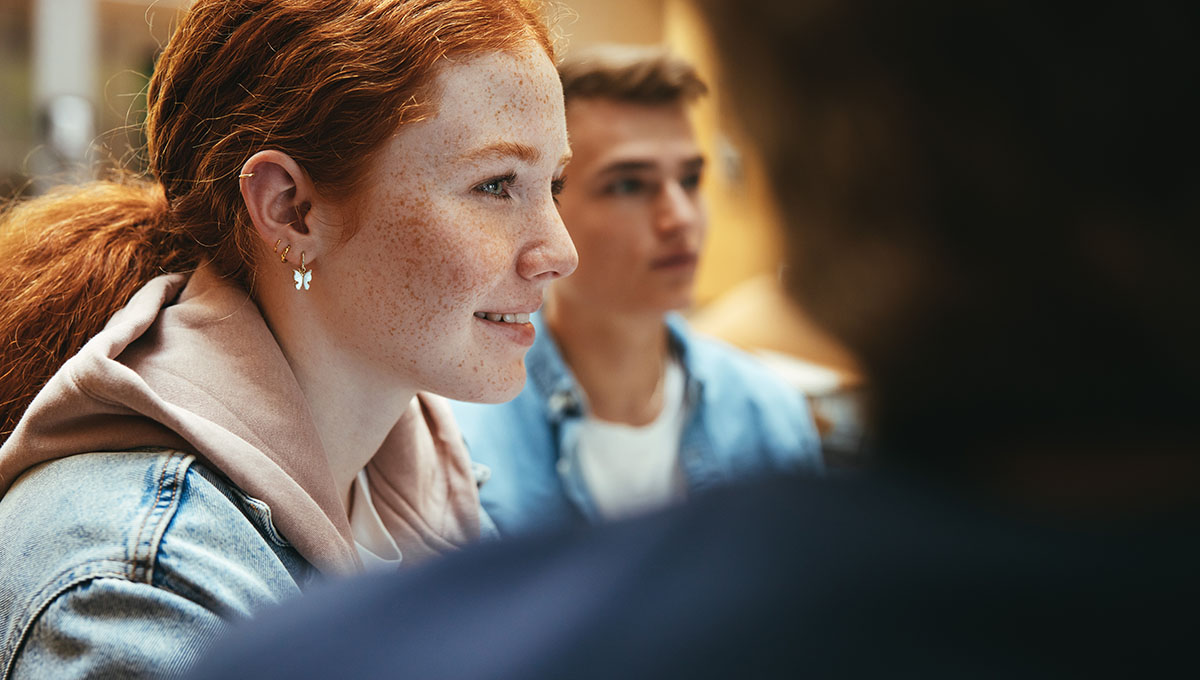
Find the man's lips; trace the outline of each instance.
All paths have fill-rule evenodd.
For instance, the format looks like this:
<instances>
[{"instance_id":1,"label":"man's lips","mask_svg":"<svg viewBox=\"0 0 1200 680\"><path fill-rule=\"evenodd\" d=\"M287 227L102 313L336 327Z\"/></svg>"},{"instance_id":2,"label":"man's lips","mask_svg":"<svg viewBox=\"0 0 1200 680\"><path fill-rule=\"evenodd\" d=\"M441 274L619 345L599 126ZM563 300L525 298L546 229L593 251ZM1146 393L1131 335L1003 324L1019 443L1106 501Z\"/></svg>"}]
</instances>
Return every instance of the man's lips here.
<instances>
[{"instance_id":1,"label":"man's lips","mask_svg":"<svg viewBox=\"0 0 1200 680\"><path fill-rule=\"evenodd\" d=\"M651 269L666 269L693 266L697 264L698 256L695 252L688 251L686 252L675 253L657 258L651 261Z\"/></svg>"}]
</instances>

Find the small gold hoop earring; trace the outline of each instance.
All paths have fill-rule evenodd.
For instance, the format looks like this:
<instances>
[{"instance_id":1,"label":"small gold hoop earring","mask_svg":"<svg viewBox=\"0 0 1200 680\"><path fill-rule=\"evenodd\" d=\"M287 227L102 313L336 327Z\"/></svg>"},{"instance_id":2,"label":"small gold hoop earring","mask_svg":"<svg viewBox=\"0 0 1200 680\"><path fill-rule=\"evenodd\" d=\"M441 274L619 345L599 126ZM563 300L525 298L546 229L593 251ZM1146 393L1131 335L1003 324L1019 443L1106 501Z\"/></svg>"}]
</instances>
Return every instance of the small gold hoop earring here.
<instances>
[{"instance_id":1,"label":"small gold hoop earring","mask_svg":"<svg viewBox=\"0 0 1200 680\"><path fill-rule=\"evenodd\" d=\"M278 247L281 241L281 239L277 239L277 240L274 245L273 250L274 253L278 253Z\"/></svg>"},{"instance_id":2,"label":"small gold hoop earring","mask_svg":"<svg viewBox=\"0 0 1200 680\"><path fill-rule=\"evenodd\" d=\"M300 267L294 270L294 279L296 290L309 290L312 277L312 271L306 268L305 263L305 254L302 250L300 261Z\"/></svg>"},{"instance_id":3,"label":"small gold hoop earring","mask_svg":"<svg viewBox=\"0 0 1200 680\"><path fill-rule=\"evenodd\" d=\"M284 249L280 257L281 262L287 262L287 256L290 250L290 243Z\"/></svg>"},{"instance_id":4,"label":"small gold hoop earring","mask_svg":"<svg viewBox=\"0 0 1200 680\"><path fill-rule=\"evenodd\" d=\"M251 178L255 175L252 171L251 173L242 173L238 175L239 179L246 178Z\"/></svg>"}]
</instances>

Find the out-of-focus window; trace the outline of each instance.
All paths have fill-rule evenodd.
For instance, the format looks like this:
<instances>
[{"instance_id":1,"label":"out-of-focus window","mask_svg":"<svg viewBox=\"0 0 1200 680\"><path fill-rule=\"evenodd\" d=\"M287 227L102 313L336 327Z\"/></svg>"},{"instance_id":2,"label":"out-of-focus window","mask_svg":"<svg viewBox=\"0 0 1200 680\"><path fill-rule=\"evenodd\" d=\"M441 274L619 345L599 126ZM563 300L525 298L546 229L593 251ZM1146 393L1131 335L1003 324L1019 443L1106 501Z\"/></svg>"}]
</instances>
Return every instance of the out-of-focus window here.
<instances>
[{"instance_id":1,"label":"out-of-focus window","mask_svg":"<svg viewBox=\"0 0 1200 680\"><path fill-rule=\"evenodd\" d=\"M106 166L118 165L138 172L145 168L144 139L140 128L145 116L145 91L155 58L167 40L187 0L0 0L0 199L36 192L62 181L79 181L89 178Z\"/></svg>"}]
</instances>

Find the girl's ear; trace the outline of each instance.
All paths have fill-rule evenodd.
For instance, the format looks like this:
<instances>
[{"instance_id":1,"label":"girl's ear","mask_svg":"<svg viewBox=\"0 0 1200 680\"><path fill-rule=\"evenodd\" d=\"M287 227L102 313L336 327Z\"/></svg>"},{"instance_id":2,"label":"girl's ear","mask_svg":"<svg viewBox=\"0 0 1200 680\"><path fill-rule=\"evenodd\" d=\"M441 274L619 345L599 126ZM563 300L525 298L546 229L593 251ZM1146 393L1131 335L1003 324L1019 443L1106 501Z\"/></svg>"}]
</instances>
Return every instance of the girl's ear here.
<instances>
[{"instance_id":1,"label":"girl's ear","mask_svg":"<svg viewBox=\"0 0 1200 680\"><path fill-rule=\"evenodd\" d=\"M262 242L285 260L298 262L300 252L306 253L306 263L312 263L329 243L335 242L339 235L331 233L331 226L318 222L310 215L316 202L320 200L313 183L307 174L288 154L275 150L264 150L254 154L243 165L239 178L241 193L251 220Z\"/></svg>"}]
</instances>

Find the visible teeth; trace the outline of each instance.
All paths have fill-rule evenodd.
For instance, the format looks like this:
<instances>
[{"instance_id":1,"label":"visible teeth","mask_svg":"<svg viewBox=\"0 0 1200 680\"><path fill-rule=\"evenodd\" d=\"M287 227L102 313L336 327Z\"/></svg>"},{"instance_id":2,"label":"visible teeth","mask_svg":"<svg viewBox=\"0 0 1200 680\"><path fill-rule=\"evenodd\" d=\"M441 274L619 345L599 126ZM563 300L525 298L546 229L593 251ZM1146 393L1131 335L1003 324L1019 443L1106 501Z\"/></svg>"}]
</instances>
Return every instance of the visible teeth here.
<instances>
[{"instance_id":1,"label":"visible teeth","mask_svg":"<svg viewBox=\"0 0 1200 680\"><path fill-rule=\"evenodd\" d=\"M530 313L497 313L475 312L474 316L482 319L486 319L494 322L515 323L523 324L529 322L530 318Z\"/></svg>"}]
</instances>

